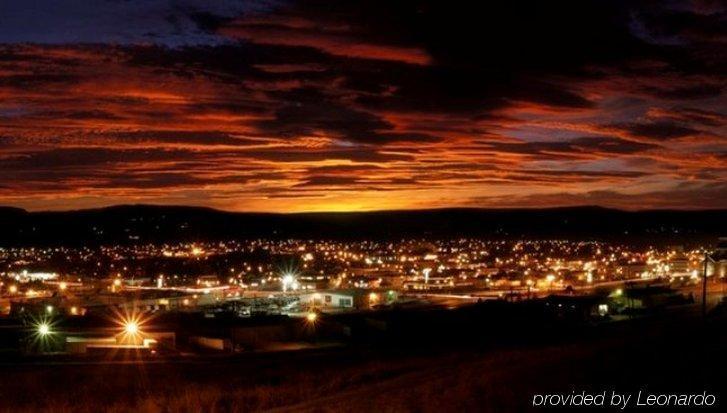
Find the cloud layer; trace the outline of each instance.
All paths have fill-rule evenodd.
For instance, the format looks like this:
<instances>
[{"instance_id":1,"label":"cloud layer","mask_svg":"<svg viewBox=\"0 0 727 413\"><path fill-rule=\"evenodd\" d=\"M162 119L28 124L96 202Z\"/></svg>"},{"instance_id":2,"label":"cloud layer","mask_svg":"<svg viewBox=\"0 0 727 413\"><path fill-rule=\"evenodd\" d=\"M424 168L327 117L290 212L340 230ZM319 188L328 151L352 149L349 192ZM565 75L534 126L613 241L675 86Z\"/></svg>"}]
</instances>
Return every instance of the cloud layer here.
<instances>
[{"instance_id":1,"label":"cloud layer","mask_svg":"<svg viewBox=\"0 0 727 413\"><path fill-rule=\"evenodd\" d=\"M725 9L718 2L488 2L482 5L411 1L322 2L177 2L110 1L93 3L71 1L35 2L32 9L9 3L0 6L0 186L0 203L35 209L67 209L133 202L200 205L236 210L279 211L346 210L464 206L540 206L590 204L631 208L662 207L678 208L727 207L727 147L725 81L727 71Z\"/></svg>"}]
</instances>

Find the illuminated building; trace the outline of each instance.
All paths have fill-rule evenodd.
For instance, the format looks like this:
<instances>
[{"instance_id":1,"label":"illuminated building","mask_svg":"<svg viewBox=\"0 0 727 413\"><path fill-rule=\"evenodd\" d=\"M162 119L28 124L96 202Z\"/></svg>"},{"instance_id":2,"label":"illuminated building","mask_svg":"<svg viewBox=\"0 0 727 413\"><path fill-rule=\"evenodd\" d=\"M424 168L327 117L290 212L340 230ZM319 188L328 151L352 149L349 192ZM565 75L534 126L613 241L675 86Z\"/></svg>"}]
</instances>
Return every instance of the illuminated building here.
<instances>
[{"instance_id":1,"label":"illuminated building","mask_svg":"<svg viewBox=\"0 0 727 413\"><path fill-rule=\"evenodd\" d=\"M353 309L363 309L372 307L381 304L388 304L394 302L398 298L398 294L393 290L346 289L335 290L319 291L300 295L300 302L302 306L309 308Z\"/></svg>"},{"instance_id":2,"label":"illuminated building","mask_svg":"<svg viewBox=\"0 0 727 413\"><path fill-rule=\"evenodd\" d=\"M710 256L711 259L707 259L707 276L716 276L720 278L724 278L727 277L727 237L720 238L716 249Z\"/></svg>"}]
</instances>

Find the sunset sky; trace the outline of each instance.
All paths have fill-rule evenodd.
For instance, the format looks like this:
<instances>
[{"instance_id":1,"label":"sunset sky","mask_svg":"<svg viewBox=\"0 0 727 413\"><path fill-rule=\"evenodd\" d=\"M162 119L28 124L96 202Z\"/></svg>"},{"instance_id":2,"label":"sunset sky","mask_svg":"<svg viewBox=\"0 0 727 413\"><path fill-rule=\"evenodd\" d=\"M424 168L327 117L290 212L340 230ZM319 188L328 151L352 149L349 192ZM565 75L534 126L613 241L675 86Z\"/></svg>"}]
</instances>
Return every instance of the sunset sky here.
<instances>
[{"instance_id":1,"label":"sunset sky","mask_svg":"<svg viewBox=\"0 0 727 413\"><path fill-rule=\"evenodd\" d=\"M727 208L727 81L727 10L721 1L360 1L303 1L39 0L0 2L0 204L35 210L84 208L133 203L196 205L239 211L291 212L456 207L536 207L570 205L595 205L624 208Z\"/></svg>"}]
</instances>

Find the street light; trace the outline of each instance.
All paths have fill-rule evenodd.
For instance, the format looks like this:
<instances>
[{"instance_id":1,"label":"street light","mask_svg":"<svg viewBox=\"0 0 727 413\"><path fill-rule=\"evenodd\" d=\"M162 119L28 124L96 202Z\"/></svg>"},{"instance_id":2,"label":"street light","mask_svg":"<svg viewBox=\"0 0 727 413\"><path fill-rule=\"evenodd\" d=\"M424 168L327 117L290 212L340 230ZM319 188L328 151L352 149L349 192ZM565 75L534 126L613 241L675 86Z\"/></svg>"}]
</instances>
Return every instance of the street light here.
<instances>
[{"instance_id":1,"label":"street light","mask_svg":"<svg viewBox=\"0 0 727 413\"><path fill-rule=\"evenodd\" d=\"M139 327L137 322L132 320L128 321L127 321L124 327L125 332L128 334L134 335L138 333L139 331Z\"/></svg>"},{"instance_id":2,"label":"street light","mask_svg":"<svg viewBox=\"0 0 727 413\"><path fill-rule=\"evenodd\" d=\"M37 327L37 331L39 336L44 337L50 334L51 334L51 332L50 327L48 323L42 322Z\"/></svg>"},{"instance_id":3,"label":"street light","mask_svg":"<svg viewBox=\"0 0 727 413\"><path fill-rule=\"evenodd\" d=\"M125 341L134 342L138 340L145 335L143 329L145 325L149 320L142 317L142 315L134 310L122 314L117 312L116 317L113 321L119 326L120 331L117 335L120 339Z\"/></svg>"}]
</instances>

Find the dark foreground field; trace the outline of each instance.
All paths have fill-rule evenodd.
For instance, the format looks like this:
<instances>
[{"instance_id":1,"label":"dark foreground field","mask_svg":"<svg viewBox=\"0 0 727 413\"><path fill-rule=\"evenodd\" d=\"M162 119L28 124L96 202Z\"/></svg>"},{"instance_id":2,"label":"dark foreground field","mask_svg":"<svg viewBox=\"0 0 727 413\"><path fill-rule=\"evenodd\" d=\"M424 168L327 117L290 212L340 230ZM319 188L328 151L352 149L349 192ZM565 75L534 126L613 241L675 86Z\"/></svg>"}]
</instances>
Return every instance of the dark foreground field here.
<instances>
[{"instance_id":1,"label":"dark foreground field","mask_svg":"<svg viewBox=\"0 0 727 413\"><path fill-rule=\"evenodd\" d=\"M551 339L539 344L523 343L485 347L463 343L389 347L371 346L308 352L246 355L182 359L134 364L87 364L49 359L35 364L14 364L6 361L0 368L0 410L11 412L25 411L94 412L104 411L169 412L215 412L268 410L287 411L469 411L492 412L529 411L533 393L581 390L636 392L640 389L655 392L710 392L718 396L717 406L704 410L723 411L727 378L727 325L723 318L714 318L706 325L695 315L671 315L598 326L568 337Z\"/></svg>"}]
</instances>

